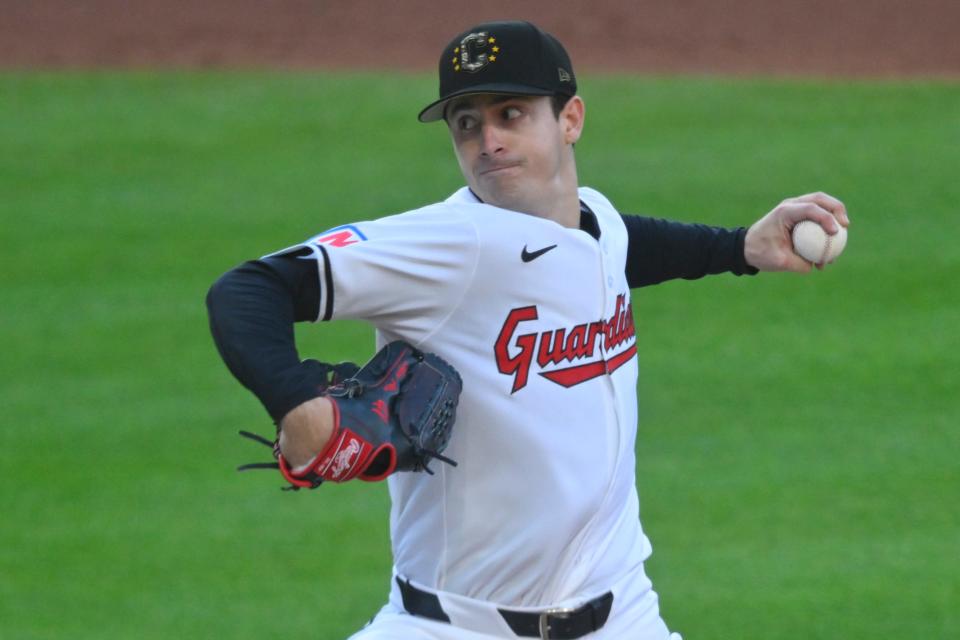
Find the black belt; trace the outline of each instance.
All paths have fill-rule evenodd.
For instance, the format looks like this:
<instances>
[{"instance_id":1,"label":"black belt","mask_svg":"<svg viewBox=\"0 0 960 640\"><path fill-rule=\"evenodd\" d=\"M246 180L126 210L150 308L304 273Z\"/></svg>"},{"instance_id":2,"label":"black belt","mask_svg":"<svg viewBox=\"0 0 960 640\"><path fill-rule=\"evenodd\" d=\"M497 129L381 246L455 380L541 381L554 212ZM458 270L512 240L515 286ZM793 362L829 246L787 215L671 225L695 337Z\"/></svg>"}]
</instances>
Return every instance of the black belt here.
<instances>
[{"instance_id":1,"label":"black belt","mask_svg":"<svg viewBox=\"0 0 960 640\"><path fill-rule=\"evenodd\" d=\"M602 628L608 619L614 596L610 591L576 608L559 608L547 609L539 613L501 609L497 610L515 634L522 637L540 638L546 640L574 640ZM450 619L443 609L437 596L419 589L398 576L396 580L399 586L405 610L410 614L439 621L450 623Z\"/></svg>"}]
</instances>

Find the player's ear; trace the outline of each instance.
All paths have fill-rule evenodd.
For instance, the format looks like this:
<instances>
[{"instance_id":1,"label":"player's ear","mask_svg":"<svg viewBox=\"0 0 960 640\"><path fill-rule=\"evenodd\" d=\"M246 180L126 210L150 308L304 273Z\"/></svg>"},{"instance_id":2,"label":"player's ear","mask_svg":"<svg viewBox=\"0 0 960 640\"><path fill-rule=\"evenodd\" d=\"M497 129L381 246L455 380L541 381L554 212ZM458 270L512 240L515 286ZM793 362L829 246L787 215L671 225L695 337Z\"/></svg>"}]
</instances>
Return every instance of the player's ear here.
<instances>
[{"instance_id":1,"label":"player's ear","mask_svg":"<svg viewBox=\"0 0 960 640\"><path fill-rule=\"evenodd\" d=\"M558 119L564 135L564 142L567 144L575 144L579 139L581 135L583 127L585 114L585 108L583 100L578 96L574 96L569 99L559 115Z\"/></svg>"}]
</instances>

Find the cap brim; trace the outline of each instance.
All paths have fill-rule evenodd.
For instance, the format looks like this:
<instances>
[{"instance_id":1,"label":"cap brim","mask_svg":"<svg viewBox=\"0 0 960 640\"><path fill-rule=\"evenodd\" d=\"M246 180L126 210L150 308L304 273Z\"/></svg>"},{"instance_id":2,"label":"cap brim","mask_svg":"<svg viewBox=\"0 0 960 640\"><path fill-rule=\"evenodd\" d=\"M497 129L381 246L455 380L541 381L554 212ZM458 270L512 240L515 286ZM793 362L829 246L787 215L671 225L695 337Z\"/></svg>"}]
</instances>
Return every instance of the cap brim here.
<instances>
[{"instance_id":1,"label":"cap brim","mask_svg":"<svg viewBox=\"0 0 960 640\"><path fill-rule=\"evenodd\" d=\"M556 93L551 89L545 89L524 85L497 83L483 85L475 85L448 95L430 104L419 113L418 118L420 122L431 122L443 119L446 105L450 100L467 95L488 94L493 94L527 96L548 96Z\"/></svg>"}]
</instances>

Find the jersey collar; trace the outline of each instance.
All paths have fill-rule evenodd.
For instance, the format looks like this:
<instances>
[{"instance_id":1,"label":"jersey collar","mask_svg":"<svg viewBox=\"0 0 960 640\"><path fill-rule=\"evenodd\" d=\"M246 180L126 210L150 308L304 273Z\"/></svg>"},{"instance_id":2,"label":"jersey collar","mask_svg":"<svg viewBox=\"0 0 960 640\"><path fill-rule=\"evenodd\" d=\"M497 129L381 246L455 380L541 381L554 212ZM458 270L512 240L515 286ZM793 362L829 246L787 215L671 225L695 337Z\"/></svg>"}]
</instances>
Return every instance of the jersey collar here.
<instances>
[{"instance_id":1,"label":"jersey collar","mask_svg":"<svg viewBox=\"0 0 960 640\"><path fill-rule=\"evenodd\" d=\"M600 239L601 232L596 215L584 201L580 199L580 229L598 240ZM450 196L446 202L453 202L483 204L482 199L468 187L462 187Z\"/></svg>"}]
</instances>

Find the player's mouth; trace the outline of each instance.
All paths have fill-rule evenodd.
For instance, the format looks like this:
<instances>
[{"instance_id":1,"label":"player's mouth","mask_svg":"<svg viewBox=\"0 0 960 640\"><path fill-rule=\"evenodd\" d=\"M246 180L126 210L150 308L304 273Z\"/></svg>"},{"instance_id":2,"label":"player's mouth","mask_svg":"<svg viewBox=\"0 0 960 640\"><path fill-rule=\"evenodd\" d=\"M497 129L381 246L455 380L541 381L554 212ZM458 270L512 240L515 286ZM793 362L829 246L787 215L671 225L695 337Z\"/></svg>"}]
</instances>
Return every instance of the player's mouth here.
<instances>
[{"instance_id":1,"label":"player's mouth","mask_svg":"<svg viewBox=\"0 0 960 640\"><path fill-rule=\"evenodd\" d=\"M488 166L481 170L479 176L492 176L499 175L520 167L522 163L518 162L512 162L510 163L506 163Z\"/></svg>"}]
</instances>

